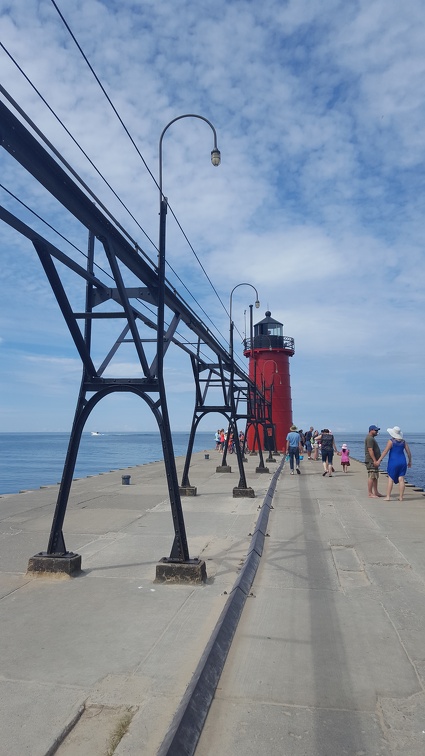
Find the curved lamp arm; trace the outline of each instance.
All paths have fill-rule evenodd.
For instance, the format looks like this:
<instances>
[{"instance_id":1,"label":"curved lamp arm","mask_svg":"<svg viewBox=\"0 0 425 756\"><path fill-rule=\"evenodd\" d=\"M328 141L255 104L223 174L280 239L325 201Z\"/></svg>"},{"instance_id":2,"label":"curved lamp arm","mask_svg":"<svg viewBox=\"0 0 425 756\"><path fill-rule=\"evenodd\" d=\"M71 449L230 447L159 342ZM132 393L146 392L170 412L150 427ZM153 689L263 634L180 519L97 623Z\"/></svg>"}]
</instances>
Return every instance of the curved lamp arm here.
<instances>
[{"instance_id":1,"label":"curved lamp arm","mask_svg":"<svg viewBox=\"0 0 425 756\"><path fill-rule=\"evenodd\" d=\"M258 309L260 306L259 298L258 293L256 287L249 283L244 282L236 285L232 290L230 294L230 301L229 310L230 322L232 322L232 299L233 293L235 289L241 286L249 286L255 291L256 295L255 307Z\"/></svg>"},{"instance_id":2,"label":"curved lamp arm","mask_svg":"<svg viewBox=\"0 0 425 756\"><path fill-rule=\"evenodd\" d=\"M164 134L173 123L184 118L196 118L206 122L210 127L213 133L214 139L214 146L211 152L211 161L214 167L220 166L221 160L221 153L217 146L217 138L216 131L212 123L206 118L200 115L194 114L184 114L173 119L167 124L160 135L159 144L159 181L160 203L163 199L162 182L162 145Z\"/></svg>"}]
</instances>

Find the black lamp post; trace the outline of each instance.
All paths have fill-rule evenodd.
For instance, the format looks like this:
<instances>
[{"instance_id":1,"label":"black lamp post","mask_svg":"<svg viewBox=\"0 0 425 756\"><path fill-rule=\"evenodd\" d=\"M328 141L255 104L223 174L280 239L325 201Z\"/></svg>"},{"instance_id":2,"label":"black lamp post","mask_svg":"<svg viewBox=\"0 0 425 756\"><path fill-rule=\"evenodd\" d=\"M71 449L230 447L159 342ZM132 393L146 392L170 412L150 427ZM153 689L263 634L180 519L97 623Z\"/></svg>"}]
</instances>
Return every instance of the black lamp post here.
<instances>
[{"instance_id":1,"label":"black lamp post","mask_svg":"<svg viewBox=\"0 0 425 756\"><path fill-rule=\"evenodd\" d=\"M221 162L221 155L217 145L217 139L216 130L209 120L202 116L194 114L186 114L177 117L172 120L166 125L161 134L159 142L159 180L160 214L159 235L158 262L158 320L157 343L158 376L162 376L163 354L164 315L165 277L165 260L166 238L166 220L168 201L163 192L163 170L162 149L163 137L170 126L177 121L186 118L196 118L206 122L210 127L213 133L214 139L214 145L211 154L211 161L214 166L219 166Z\"/></svg>"},{"instance_id":2,"label":"black lamp post","mask_svg":"<svg viewBox=\"0 0 425 756\"><path fill-rule=\"evenodd\" d=\"M230 294L229 311L230 328L229 341L229 347L231 360L230 369L230 379L229 383L230 401L231 413L233 418L235 417L236 411L234 400L234 324L232 318L232 300L234 291L241 286L250 286L255 292L256 296L255 307L258 309L260 305L258 293L256 287L249 283L243 282L236 285L232 290ZM251 339L252 337L252 305L250 305L250 321ZM242 487L246 488L246 481L242 481L243 485Z\"/></svg>"},{"instance_id":3,"label":"black lamp post","mask_svg":"<svg viewBox=\"0 0 425 756\"><path fill-rule=\"evenodd\" d=\"M165 265L167 198L163 195L162 171L162 146L164 134L173 123L184 118L196 118L206 122L213 131L214 139L214 145L211 154L211 161L214 166L218 166L221 161L221 156L217 146L217 138L215 129L208 119L196 114L186 114L177 117L170 121L162 131L159 141L159 197L160 201L159 220L158 277L157 351L157 371L159 395L162 414L162 425L160 429L168 480L169 493L175 532L175 538L170 559L181 562L189 562L189 555L177 475L167 403L163 369L164 361L165 288Z\"/></svg>"},{"instance_id":4,"label":"black lamp post","mask_svg":"<svg viewBox=\"0 0 425 756\"><path fill-rule=\"evenodd\" d=\"M260 305L258 294L256 287L249 283L244 282L236 285L232 290L230 294L229 314L230 322L230 339L229 343L230 347L230 355L233 363L233 334L234 324L232 318L232 301L233 293L238 287L243 286L249 286L255 291L256 295L255 307L258 309ZM252 310L250 304L251 316L252 320Z\"/></svg>"}]
</instances>

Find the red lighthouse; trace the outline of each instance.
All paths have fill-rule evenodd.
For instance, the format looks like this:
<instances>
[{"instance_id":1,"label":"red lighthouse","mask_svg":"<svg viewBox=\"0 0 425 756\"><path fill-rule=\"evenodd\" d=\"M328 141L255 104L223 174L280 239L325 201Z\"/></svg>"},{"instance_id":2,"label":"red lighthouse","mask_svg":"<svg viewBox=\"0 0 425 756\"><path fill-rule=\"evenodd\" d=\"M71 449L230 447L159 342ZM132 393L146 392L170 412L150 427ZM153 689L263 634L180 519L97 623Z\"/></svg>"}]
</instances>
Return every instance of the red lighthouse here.
<instances>
[{"instance_id":1,"label":"red lighthouse","mask_svg":"<svg viewBox=\"0 0 425 756\"><path fill-rule=\"evenodd\" d=\"M254 326L254 332L250 339L246 341L246 348L243 354L249 358L249 377L254 382L271 405L271 419L274 429L276 451L283 451L286 446L286 437L292 422L292 407L289 363L289 359L294 353L294 338L283 336L283 324L271 317L271 312L267 310L265 318ZM260 438L263 443L262 449L272 450L270 437L265 437L260 428ZM248 431L248 445L250 449L254 449L254 429L251 425ZM258 420L260 413L256 412ZM271 434L271 428L266 432Z\"/></svg>"}]
</instances>

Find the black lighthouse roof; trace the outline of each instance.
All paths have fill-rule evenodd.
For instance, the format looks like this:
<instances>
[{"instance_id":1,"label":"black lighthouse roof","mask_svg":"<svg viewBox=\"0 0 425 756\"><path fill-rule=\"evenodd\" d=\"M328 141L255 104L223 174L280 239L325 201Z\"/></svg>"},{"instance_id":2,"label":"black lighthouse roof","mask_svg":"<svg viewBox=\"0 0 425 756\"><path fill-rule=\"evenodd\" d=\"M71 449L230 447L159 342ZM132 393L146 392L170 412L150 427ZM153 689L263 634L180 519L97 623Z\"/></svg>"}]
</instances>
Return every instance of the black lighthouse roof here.
<instances>
[{"instance_id":1,"label":"black lighthouse roof","mask_svg":"<svg viewBox=\"0 0 425 756\"><path fill-rule=\"evenodd\" d=\"M253 343L252 345L254 349L275 349L284 350L292 355L294 352L294 341L292 337L285 337L283 334L283 324L275 319L271 317L271 313L268 309L265 314L265 318L254 325ZM251 349L251 344L249 340L246 341L246 349Z\"/></svg>"},{"instance_id":2,"label":"black lighthouse roof","mask_svg":"<svg viewBox=\"0 0 425 756\"><path fill-rule=\"evenodd\" d=\"M271 317L271 310L270 312L269 310L265 312L265 316L266 316L263 320L256 324L255 327L263 325L270 326L278 326L283 327L283 324Z\"/></svg>"}]
</instances>

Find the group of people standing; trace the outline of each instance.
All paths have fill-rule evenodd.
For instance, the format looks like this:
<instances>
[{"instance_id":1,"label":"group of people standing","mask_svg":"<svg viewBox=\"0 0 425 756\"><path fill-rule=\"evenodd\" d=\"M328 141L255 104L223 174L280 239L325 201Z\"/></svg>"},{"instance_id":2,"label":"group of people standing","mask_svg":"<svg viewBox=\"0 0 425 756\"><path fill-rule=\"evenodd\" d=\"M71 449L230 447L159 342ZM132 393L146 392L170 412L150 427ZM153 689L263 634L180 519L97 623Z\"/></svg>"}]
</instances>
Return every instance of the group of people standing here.
<instances>
[{"instance_id":1,"label":"group of people standing","mask_svg":"<svg viewBox=\"0 0 425 756\"><path fill-rule=\"evenodd\" d=\"M236 453L236 449L235 447L236 441L233 432L228 432L223 429L218 429L216 432L214 437L216 446L216 451L224 452L227 444L228 453ZM244 447L245 435L241 430L238 437L238 443L242 451ZM246 445L244 450L247 451Z\"/></svg>"},{"instance_id":2,"label":"group of people standing","mask_svg":"<svg viewBox=\"0 0 425 756\"><path fill-rule=\"evenodd\" d=\"M405 477L407 468L412 466L412 455L408 444L404 438L400 427L396 426L386 429L390 437L382 454L376 439L380 429L377 425L371 425L365 440L365 462L368 474L368 497L373 498L385 498L378 490L379 466L383 459L388 455L387 473L388 477L386 500L390 500L394 484L399 484L399 500L403 501L405 486ZM346 473L350 464L350 451L346 443L342 444L341 450L338 451L334 436L328 428L324 428L320 433L311 427L305 434L294 425L292 425L286 439L286 454L290 463L290 475L301 474L300 465L300 456L305 448L309 460L318 458L319 447L324 471L321 475L331 477L335 470L333 466L334 453L341 457L342 471Z\"/></svg>"},{"instance_id":3,"label":"group of people standing","mask_svg":"<svg viewBox=\"0 0 425 756\"><path fill-rule=\"evenodd\" d=\"M412 467L412 456L409 446L404 438L401 429L397 426L386 429L390 437L382 454L376 438L381 428L375 425L370 425L368 433L365 439L365 460L368 476L368 497L373 498L385 498L378 490L379 470L380 463L389 454L387 470L388 481L385 499L389 502L394 484L399 484L399 500L403 501L405 486L405 478L407 467ZM346 474L350 465L350 450L345 442L338 452L334 436L328 428L324 428L320 432L311 427L305 433L292 424L286 438L286 454L290 464L290 475L301 474L300 463L300 456L306 451L308 461L317 460L320 452L323 468L323 476L331 477L335 470L333 466L334 453L340 456L342 469ZM234 444L238 443L243 450L245 440L243 432L240 432L238 440L234 439L232 433L227 433L222 429L216 432L215 436L216 450L223 451L227 447L230 453L236 452Z\"/></svg>"},{"instance_id":4,"label":"group of people standing","mask_svg":"<svg viewBox=\"0 0 425 756\"><path fill-rule=\"evenodd\" d=\"M297 429L296 426L291 426L290 432L295 432L299 433L301 446L303 451L306 451L308 460L317 460L319 453L319 443L318 439L320 435L319 430L315 430L311 425L309 430L305 432L301 429Z\"/></svg>"},{"instance_id":5,"label":"group of people standing","mask_svg":"<svg viewBox=\"0 0 425 756\"><path fill-rule=\"evenodd\" d=\"M290 466L290 474L294 474L295 469L297 474L301 474L299 463L300 459L300 453L306 450L308 460L317 460L320 451L324 471L322 475L331 477L335 470L333 466L333 457L335 453L341 457L342 471L346 473L350 464L349 455L349 450L345 442L342 446L341 451L338 451L333 434L326 428L320 431L314 430L312 425L305 434L294 425L291 427L286 440L286 453L289 458Z\"/></svg>"}]
</instances>

